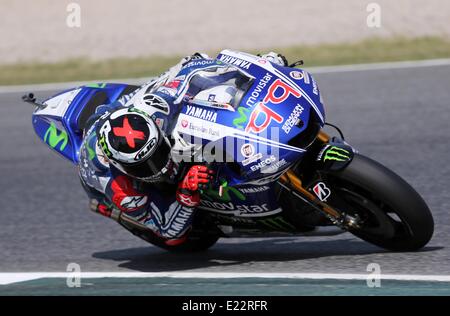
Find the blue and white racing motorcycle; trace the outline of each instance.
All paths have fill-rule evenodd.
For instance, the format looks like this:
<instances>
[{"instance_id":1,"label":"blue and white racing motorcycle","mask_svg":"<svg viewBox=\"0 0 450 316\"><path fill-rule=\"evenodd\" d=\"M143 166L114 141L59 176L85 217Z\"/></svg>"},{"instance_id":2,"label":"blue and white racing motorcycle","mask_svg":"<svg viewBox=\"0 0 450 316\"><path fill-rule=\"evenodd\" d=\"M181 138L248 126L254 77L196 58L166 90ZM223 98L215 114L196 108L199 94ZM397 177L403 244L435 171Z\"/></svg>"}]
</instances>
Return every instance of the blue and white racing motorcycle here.
<instances>
[{"instance_id":1,"label":"blue and white racing motorcycle","mask_svg":"<svg viewBox=\"0 0 450 316\"><path fill-rule=\"evenodd\" d=\"M431 239L434 228L433 218L425 202L413 188L397 175L380 164L358 153L345 140L337 127L339 137L331 137L321 130L326 123L324 109L317 84L311 74L292 65L288 67L279 66L253 55L226 50L220 53L215 60L192 61L178 73L179 80L168 85L165 92L178 99L178 111L172 111L168 133L188 150L191 156L207 162L216 172L216 179L209 189L202 192L202 198L188 242L179 246L168 246L148 228L121 214L116 220L134 234L157 246L172 250L205 250L222 237L277 236L321 236L349 232L368 242L393 251L407 251L421 249ZM33 116L33 126L38 136L49 146L74 164L78 163L83 130L87 120L99 105L111 103L136 90L137 86L113 83L103 83L82 86L62 92L40 103L30 94L23 99L36 106ZM222 71L222 75L217 75L219 67Z\"/></svg>"}]
</instances>

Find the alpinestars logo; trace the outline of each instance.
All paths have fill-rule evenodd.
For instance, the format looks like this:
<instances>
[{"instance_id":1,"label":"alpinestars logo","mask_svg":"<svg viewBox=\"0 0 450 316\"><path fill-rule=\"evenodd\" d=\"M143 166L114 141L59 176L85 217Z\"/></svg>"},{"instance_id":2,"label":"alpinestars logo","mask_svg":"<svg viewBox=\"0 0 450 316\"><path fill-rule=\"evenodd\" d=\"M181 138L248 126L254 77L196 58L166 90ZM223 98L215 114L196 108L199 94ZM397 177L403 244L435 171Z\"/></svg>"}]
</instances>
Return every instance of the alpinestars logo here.
<instances>
[{"instance_id":1,"label":"alpinestars logo","mask_svg":"<svg viewBox=\"0 0 450 316\"><path fill-rule=\"evenodd\" d=\"M188 207L194 207L198 205L198 201L194 199L193 198L192 196L181 194L180 193L177 197L177 198L179 202L180 203Z\"/></svg>"},{"instance_id":2,"label":"alpinestars logo","mask_svg":"<svg viewBox=\"0 0 450 316\"><path fill-rule=\"evenodd\" d=\"M351 157L350 153L348 150L335 146L329 146L325 147L321 154L320 153L317 160L319 161L322 160L323 162L330 161L338 161L343 162L349 160Z\"/></svg>"},{"instance_id":3,"label":"alpinestars logo","mask_svg":"<svg viewBox=\"0 0 450 316\"><path fill-rule=\"evenodd\" d=\"M161 97L157 95L153 94L147 94L143 96L143 100L146 105L147 103L147 105L155 108L160 112L166 115L170 115L170 108L167 102Z\"/></svg>"},{"instance_id":4,"label":"alpinestars logo","mask_svg":"<svg viewBox=\"0 0 450 316\"><path fill-rule=\"evenodd\" d=\"M145 196L128 196L123 199L121 203L121 207L128 210L132 209L136 209L140 207L141 207L147 203L147 197Z\"/></svg>"}]
</instances>

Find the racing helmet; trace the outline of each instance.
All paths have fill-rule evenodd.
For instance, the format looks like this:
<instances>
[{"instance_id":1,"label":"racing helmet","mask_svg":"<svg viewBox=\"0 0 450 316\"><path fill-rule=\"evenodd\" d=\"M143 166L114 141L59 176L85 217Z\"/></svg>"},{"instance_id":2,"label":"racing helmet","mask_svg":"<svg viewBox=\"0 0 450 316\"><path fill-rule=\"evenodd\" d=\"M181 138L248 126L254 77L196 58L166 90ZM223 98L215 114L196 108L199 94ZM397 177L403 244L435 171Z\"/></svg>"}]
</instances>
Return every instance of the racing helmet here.
<instances>
[{"instance_id":1,"label":"racing helmet","mask_svg":"<svg viewBox=\"0 0 450 316\"><path fill-rule=\"evenodd\" d=\"M111 112L108 112L99 119L96 130L96 134L99 146L104 154L112 165L125 174L146 182L158 182L169 169L172 162L170 156L171 146L169 141L151 117L145 112L133 107L121 107Z\"/></svg>"}]
</instances>

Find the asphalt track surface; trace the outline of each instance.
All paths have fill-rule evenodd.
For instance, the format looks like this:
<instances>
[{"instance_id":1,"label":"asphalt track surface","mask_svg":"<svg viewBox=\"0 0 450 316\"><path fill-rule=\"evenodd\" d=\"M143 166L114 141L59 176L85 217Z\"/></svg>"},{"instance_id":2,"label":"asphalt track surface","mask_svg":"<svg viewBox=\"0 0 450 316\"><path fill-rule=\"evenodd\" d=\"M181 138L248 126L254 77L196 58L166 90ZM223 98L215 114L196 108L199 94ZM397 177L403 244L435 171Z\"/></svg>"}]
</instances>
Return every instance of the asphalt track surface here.
<instances>
[{"instance_id":1,"label":"asphalt track surface","mask_svg":"<svg viewBox=\"0 0 450 316\"><path fill-rule=\"evenodd\" d=\"M46 147L34 133L31 123L32 107L19 101L22 93L0 93L0 272L51 271L64 271L70 262L78 263L83 271L135 271L158 272L171 271L216 272L286 272L365 273L368 263L378 263L383 274L450 274L450 251L448 247L450 232L449 206L450 148L450 66L435 67L364 71L320 74L316 76L325 101L328 121L339 125L346 135L346 139L363 153L383 163L407 180L424 198L431 208L436 224L434 238L421 252L391 253L360 240L347 233L333 237L312 237L257 239L223 239L207 252L199 254L172 254L154 247L136 238L113 222L89 211L86 196L79 183L75 167ZM56 91L37 92L39 98L47 97Z\"/></svg>"}]
</instances>

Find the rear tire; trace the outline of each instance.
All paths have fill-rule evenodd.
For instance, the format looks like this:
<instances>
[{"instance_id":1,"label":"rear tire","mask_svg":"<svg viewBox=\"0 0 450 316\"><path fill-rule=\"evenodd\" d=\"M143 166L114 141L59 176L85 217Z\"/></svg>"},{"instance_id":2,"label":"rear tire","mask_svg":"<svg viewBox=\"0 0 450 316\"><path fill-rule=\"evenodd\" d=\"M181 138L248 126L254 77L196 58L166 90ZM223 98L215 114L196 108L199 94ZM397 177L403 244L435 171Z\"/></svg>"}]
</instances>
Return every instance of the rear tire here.
<instances>
[{"instance_id":1,"label":"rear tire","mask_svg":"<svg viewBox=\"0 0 450 316\"><path fill-rule=\"evenodd\" d=\"M340 201L347 205L348 214L357 214L365 221L360 229L354 229L348 230L354 235L366 241L386 249L396 251L411 251L420 249L428 243L434 233L434 222L430 210L420 195L406 182L396 174L379 163L356 153L351 163L342 171L324 174L324 177Z\"/></svg>"}]
</instances>

